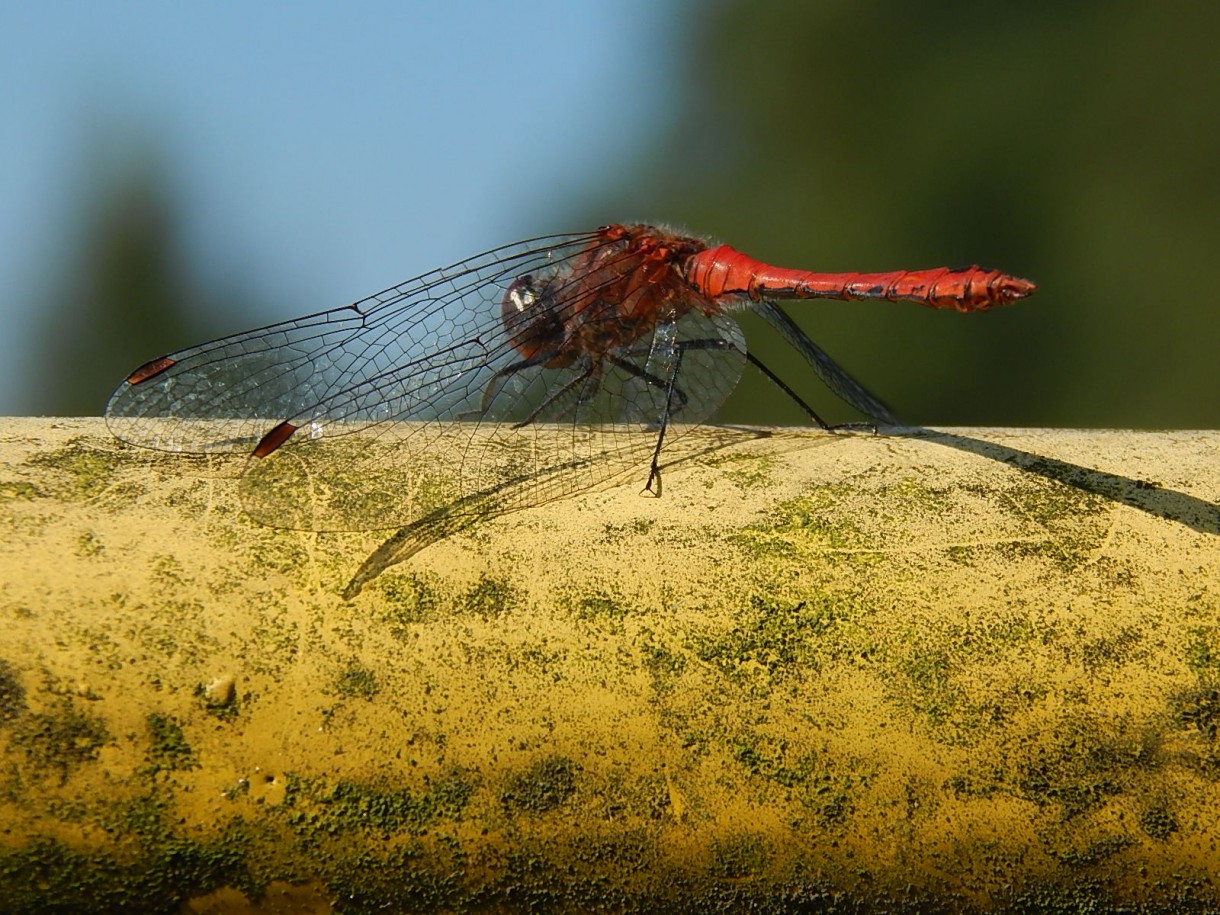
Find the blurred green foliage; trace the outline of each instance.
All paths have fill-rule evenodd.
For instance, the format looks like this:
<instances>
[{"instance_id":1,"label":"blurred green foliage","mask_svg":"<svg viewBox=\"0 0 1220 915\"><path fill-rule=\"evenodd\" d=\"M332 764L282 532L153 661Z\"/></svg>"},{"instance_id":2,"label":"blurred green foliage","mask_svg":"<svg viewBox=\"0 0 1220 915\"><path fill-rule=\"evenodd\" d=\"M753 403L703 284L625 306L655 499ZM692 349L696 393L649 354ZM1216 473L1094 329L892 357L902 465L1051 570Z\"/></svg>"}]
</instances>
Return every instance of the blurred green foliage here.
<instances>
[{"instance_id":1,"label":"blurred green foliage","mask_svg":"<svg viewBox=\"0 0 1220 915\"><path fill-rule=\"evenodd\" d=\"M68 239L42 327L40 378L31 388L38 400L34 409L53 415L99 415L110 392L129 370L172 347L198 341L189 339L190 316L206 305L191 279L180 213L162 160L150 144L115 163L104 156L87 164L83 210Z\"/></svg>"},{"instance_id":2,"label":"blurred green foliage","mask_svg":"<svg viewBox=\"0 0 1220 915\"><path fill-rule=\"evenodd\" d=\"M1038 281L1038 295L1005 311L966 316L889 303L796 303L790 310L818 342L908 421L941 424L1203 427L1220 426L1216 355L1220 324L1214 269L1220 264L1220 3L1131 1L1059 3L738 0L690 7L688 41L679 86L672 126L631 168L627 179L591 200L591 219L667 220L783 266L831 270L878 270L981 263ZM748 372L720 418L749 422L798 421L800 415L757 373ZM791 380L811 376L760 324L746 320L747 338L757 354ZM854 418L826 397L814 401L836 419Z\"/></svg>"}]
</instances>

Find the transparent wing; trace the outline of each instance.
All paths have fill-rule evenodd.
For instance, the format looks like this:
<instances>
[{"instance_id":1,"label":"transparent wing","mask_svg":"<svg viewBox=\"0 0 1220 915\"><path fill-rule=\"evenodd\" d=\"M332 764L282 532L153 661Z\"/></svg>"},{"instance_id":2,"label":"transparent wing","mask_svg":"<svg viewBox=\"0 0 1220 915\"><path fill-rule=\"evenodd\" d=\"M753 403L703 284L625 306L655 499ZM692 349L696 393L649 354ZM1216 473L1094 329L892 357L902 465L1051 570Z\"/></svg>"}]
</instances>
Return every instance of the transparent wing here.
<instances>
[{"instance_id":1,"label":"transparent wing","mask_svg":"<svg viewBox=\"0 0 1220 915\"><path fill-rule=\"evenodd\" d=\"M568 234L507 246L407 281L348 306L240 333L164 356L139 368L115 390L105 411L111 433L132 444L169 451L202 452L250 450L277 422L289 421L313 435L354 433L372 422L441 419L513 358L513 351L501 331L499 305L507 285L519 275L555 267L585 248L596 236Z\"/></svg>"},{"instance_id":2,"label":"transparent wing","mask_svg":"<svg viewBox=\"0 0 1220 915\"><path fill-rule=\"evenodd\" d=\"M903 423L889 408L851 376L805 334L786 312L769 299L752 304L751 308L781 334L805 359L822 382L834 393L848 404L879 423L898 427Z\"/></svg>"},{"instance_id":3,"label":"transparent wing","mask_svg":"<svg viewBox=\"0 0 1220 915\"><path fill-rule=\"evenodd\" d=\"M501 513L534 506L602 485L634 469L643 487L668 396L674 397L664 454L673 458L684 431L708 419L740 378L746 348L736 321L725 315L708 317L692 312L674 324L663 323L593 375L580 365L557 368L533 367L513 375L497 389L487 410L468 420L461 411L452 411L437 421L388 422L365 428L362 435L293 439L264 458L252 460L241 485L244 506L255 519L274 526L316 530L354 530L404 525L436 511ZM723 340L714 348L683 349L689 340Z\"/></svg>"},{"instance_id":4,"label":"transparent wing","mask_svg":"<svg viewBox=\"0 0 1220 915\"><path fill-rule=\"evenodd\" d=\"M282 445L250 460L241 485L243 503L253 518L275 526L320 530L367 529L402 525L480 493L495 492L498 511L539 503L606 481L632 466L646 467L667 402L673 424L666 442L708 417L736 385L746 347L735 321L724 315L659 316L654 329L595 361L576 357L554 365L528 365L504 329L501 307L508 289L522 276L561 276L600 239L594 234L557 236L507 246L393 287L349 306L239 334L163 357L137 369L112 396L105 415L115 436L135 444L171 451L250 451L278 426L292 433Z\"/></svg>"}]
</instances>

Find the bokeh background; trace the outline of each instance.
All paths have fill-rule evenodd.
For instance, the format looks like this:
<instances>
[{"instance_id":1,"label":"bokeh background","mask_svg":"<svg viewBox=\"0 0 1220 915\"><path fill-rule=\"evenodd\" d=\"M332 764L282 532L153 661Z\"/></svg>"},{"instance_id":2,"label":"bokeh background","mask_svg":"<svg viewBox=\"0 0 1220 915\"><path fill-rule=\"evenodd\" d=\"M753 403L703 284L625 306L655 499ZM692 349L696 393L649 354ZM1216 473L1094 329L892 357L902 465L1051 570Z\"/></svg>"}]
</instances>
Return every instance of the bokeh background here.
<instances>
[{"instance_id":1,"label":"bokeh background","mask_svg":"<svg viewBox=\"0 0 1220 915\"><path fill-rule=\"evenodd\" d=\"M99 414L114 384L146 358L228 332L343 304L403 279L517 238L628 220L659 221L715 237L771 263L812 269L869 270L982 263L1037 280L1038 295L1005 311L962 317L894 303L808 303L792 310L817 341L908 421L928 424L1175 428L1220 427L1220 52L1220 4L1179 0L1037 3L808 0L659 0L402 3L71 2L10 0L0 6L0 414ZM744 320L751 347L835 419L851 419L759 322ZM800 422L801 416L765 381L748 373L721 416L739 422Z\"/></svg>"}]
</instances>

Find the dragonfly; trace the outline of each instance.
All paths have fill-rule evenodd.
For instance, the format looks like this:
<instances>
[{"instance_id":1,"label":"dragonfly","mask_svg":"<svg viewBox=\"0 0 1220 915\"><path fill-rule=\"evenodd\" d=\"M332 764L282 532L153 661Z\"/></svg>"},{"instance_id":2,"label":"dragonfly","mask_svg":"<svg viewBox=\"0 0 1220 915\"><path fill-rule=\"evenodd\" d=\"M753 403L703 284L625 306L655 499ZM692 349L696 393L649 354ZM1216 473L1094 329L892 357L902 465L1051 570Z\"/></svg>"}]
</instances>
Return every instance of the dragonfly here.
<instances>
[{"instance_id":1,"label":"dragonfly","mask_svg":"<svg viewBox=\"0 0 1220 915\"><path fill-rule=\"evenodd\" d=\"M1024 299L1037 288L1028 280L977 266L868 273L821 273L770 266L726 245L652 224L611 224L590 232L547 236L506 245L398 284L352 304L235 334L152 359L128 374L112 395L104 412L111 432L126 443L169 452L247 454L241 489L245 510L270 526L315 530L366 530L406 525L441 511L512 510L591 487L631 467L648 468L645 489L660 495L663 446L710 419L750 364L769 378L823 430L902 425L895 414L810 339L777 302L810 299L911 301L933 308L972 313ZM798 353L826 386L870 421L832 427L750 350L734 314L747 309L759 314Z\"/></svg>"}]
</instances>

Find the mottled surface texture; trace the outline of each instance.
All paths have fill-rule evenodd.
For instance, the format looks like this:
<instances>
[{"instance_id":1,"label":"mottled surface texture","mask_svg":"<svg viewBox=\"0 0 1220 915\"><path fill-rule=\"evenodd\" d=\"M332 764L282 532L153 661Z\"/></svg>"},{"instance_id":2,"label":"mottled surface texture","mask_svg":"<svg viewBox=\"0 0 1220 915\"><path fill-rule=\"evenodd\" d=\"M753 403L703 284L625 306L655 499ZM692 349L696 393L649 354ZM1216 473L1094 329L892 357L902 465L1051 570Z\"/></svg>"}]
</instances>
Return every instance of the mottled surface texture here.
<instances>
[{"instance_id":1,"label":"mottled surface texture","mask_svg":"<svg viewBox=\"0 0 1220 915\"><path fill-rule=\"evenodd\" d=\"M351 602L338 594L386 533L315 534L258 527L242 513L235 480L243 461L168 456L117 446L99 421L6 420L0 430L0 890L6 910L347 912L722 909L887 911L1208 910L1220 906L1220 608L1220 434L978 430L992 457L928 438L789 432L716 448L667 470L663 499L641 497L638 479L465 528L378 576Z\"/></svg>"}]
</instances>

